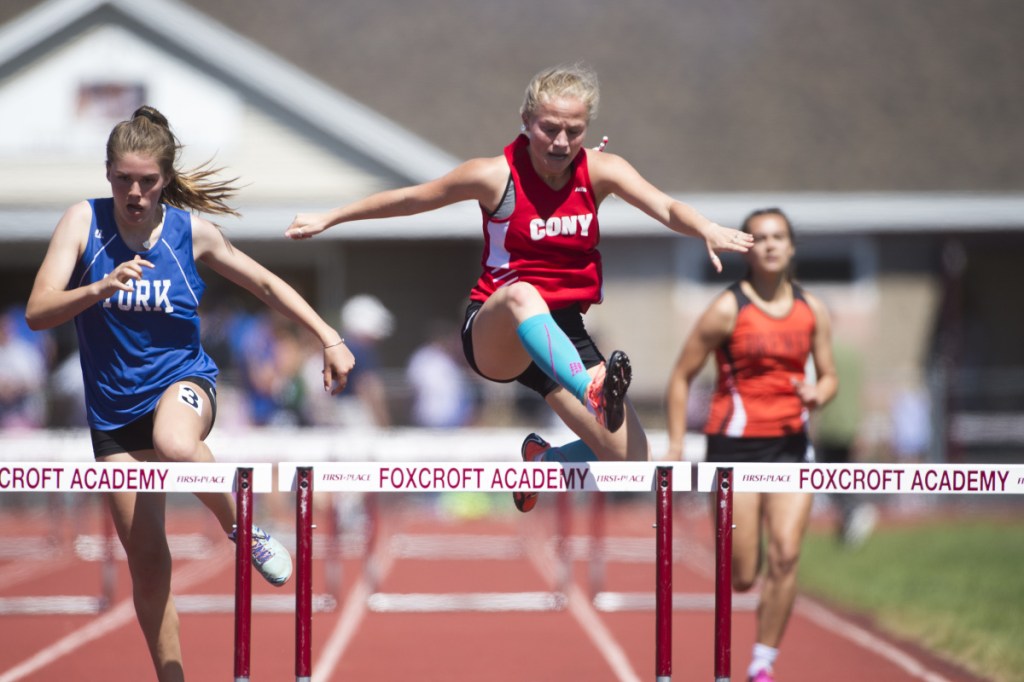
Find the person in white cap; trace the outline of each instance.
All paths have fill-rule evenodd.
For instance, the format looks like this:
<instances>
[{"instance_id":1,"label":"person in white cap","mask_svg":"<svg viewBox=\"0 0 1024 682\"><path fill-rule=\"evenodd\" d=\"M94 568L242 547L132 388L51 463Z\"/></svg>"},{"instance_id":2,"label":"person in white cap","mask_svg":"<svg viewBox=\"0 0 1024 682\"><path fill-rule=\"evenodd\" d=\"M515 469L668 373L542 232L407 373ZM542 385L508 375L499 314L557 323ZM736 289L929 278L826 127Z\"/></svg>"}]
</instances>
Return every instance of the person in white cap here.
<instances>
[{"instance_id":1,"label":"person in white cap","mask_svg":"<svg viewBox=\"0 0 1024 682\"><path fill-rule=\"evenodd\" d=\"M350 298L342 307L340 312L342 332L346 339L346 343L356 359L356 365L348 376L348 390L341 400L341 421L348 426L370 426L384 428L392 423L386 387L379 371L380 365L377 348L380 342L390 336L394 329L394 316L377 297L367 294L360 294Z\"/></svg>"}]
</instances>

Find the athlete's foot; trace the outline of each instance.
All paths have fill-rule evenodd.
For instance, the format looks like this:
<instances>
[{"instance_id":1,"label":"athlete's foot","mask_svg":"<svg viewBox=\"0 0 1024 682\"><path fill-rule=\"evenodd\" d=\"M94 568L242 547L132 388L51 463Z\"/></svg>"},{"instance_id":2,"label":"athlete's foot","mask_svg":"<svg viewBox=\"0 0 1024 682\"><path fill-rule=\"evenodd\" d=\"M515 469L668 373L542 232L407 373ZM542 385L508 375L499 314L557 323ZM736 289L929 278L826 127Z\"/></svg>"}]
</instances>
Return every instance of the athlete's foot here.
<instances>
[{"instance_id":1,"label":"athlete's foot","mask_svg":"<svg viewBox=\"0 0 1024 682\"><path fill-rule=\"evenodd\" d=\"M550 449L551 445L536 433L530 433L524 440L520 450L524 462L531 462L540 461L545 453ZM521 512L530 512L535 506L538 499L539 493L535 491L516 491L511 494L517 509Z\"/></svg>"},{"instance_id":2,"label":"athlete's foot","mask_svg":"<svg viewBox=\"0 0 1024 682\"><path fill-rule=\"evenodd\" d=\"M292 560L286 548L279 542L255 524L252 528L252 545L251 554L253 567L272 585L279 587L286 583L292 572ZM236 538L236 531L232 531L229 537L233 542Z\"/></svg>"},{"instance_id":3,"label":"athlete's foot","mask_svg":"<svg viewBox=\"0 0 1024 682\"><path fill-rule=\"evenodd\" d=\"M631 381L631 365L628 357L624 352L615 350L609 358L607 364L599 365L587 391L587 407L595 416L598 422L604 426L611 432L616 432L622 425L625 415L624 403L627 390Z\"/></svg>"}]
</instances>

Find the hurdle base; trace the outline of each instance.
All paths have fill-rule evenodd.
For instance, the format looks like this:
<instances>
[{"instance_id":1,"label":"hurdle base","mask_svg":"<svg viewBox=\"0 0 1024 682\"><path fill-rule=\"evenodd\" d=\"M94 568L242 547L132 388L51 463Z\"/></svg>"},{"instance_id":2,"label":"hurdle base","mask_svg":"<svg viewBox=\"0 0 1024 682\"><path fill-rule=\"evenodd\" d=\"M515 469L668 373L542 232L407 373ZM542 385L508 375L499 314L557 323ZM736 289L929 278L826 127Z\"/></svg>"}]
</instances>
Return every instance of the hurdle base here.
<instances>
[{"instance_id":1,"label":"hurdle base","mask_svg":"<svg viewBox=\"0 0 1024 682\"><path fill-rule=\"evenodd\" d=\"M97 615L107 610L111 604L104 598L81 595L42 595L38 596L14 597L0 598L0 616L23 615Z\"/></svg>"},{"instance_id":2,"label":"hurdle base","mask_svg":"<svg viewBox=\"0 0 1024 682\"><path fill-rule=\"evenodd\" d=\"M545 612L566 610L568 603L567 596L559 592L524 592L516 593L375 593L370 595L367 600L367 606L370 611L381 613L439 613L462 612Z\"/></svg>"},{"instance_id":3,"label":"hurdle base","mask_svg":"<svg viewBox=\"0 0 1024 682\"><path fill-rule=\"evenodd\" d=\"M234 597L230 595L204 594L175 595L175 604L179 613L229 613L234 611ZM255 613L291 613L295 606L295 599L293 595L279 595L259 594L252 597L251 611ZM312 604L312 612L334 612L337 608L337 601L332 595L324 594L313 595Z\"/></svg>"},{"instance_id":4,"label":"hurdle base","mask_svg":"<svg viewBox=\"0 0 1024 682\"><path fill-rule=\"evenodd\" d=\"M656 605L655 596L648 592L599 592L593 598L592 602L595 609L602 612L653 611ZM715 609L715 593L674 593L672 599L672 607L674 611L706 611ZM759 598L757 594L734 595L733 604L733 611L751 611L756 610Z\"/></svg>"}]
</instances>

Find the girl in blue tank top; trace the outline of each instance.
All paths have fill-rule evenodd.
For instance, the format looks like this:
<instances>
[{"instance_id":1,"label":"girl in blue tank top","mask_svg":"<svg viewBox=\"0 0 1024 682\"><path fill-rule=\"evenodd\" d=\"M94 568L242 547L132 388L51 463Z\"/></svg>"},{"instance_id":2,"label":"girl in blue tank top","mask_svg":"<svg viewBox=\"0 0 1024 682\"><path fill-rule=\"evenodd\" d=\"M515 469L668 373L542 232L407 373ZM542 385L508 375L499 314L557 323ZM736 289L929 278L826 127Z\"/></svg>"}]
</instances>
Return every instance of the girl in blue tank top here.
<instances>
[{"instance_id":1,"label":"girl in blue tank top","mask_svg":"<svg viewBox=\"0 0 1024 682\"><path fill-rule=\"evenodd\" d=\"M214 385L218 370L201 346L198 308L205 286L198 274L193 257L192 220L188 212L164 204L162 227L159 238L140 255L153 266L127 290L119 289L97 305L92 305L75 317L84 377L87 412L90 426L98 431L120 428L153 411L165 388L187 377L201 377ZM71 282L79 286L100 282L122 262L134 260L136 254L120 235L114 216L113 199L91 199L92 219L83 254L76 267Z\"/></svg>"},{"instance_id":2,"label":"girl in blue tank top","mask_svg":"<svg viewBox=\"0 0 1024 682\"><path fill-rule=\"evenodd\" d=\"M192 213L238 214L226 202L236 191L231 182L214 180L216 171L204 167L184 174L175 167L180 146L162 113L144 106L114 128L108 139L106 169L113 197L80 202L69 208L57 225L30 295L25 315L31 329L47 329L74 320L78 336L94 455L106 462L213 462L213 456L205 442L214 422L216 366L201 346L198 309L205 286L196 269L197 259L317 336L324 347L324 389L337 393L343 389L355 359L340 337L290 285L232 246L213 223ZM130 565L138 617L159 679L184 679L177 615L170 591L171 564L164 525L166 496L120 492L109 494L113 519ZM292 562L286 548L257 527L253 527L252 563L271 584L282 586L291 574ZM233 495L228 493L197 494L231 538L236 517Z\"/></svg>"}]
</instances>

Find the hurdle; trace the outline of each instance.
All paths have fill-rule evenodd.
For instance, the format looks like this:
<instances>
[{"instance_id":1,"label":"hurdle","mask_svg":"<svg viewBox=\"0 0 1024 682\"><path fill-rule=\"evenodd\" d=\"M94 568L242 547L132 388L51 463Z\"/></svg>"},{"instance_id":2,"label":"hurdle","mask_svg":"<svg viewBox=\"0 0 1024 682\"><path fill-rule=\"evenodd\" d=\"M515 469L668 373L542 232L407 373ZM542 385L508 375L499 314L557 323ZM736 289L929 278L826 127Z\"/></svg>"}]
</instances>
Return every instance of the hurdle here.
<instances>
[{"instance_id":1,"label":"hurdle","mask_svg":"<svg viewBox=\"0 0 1024 682\"><path fill-rule=\"evenodd\" d=\"M697 491L715 493L716 525L716 567L714 661L715 682L729 682L731 653L733 493L772 493L886 494L981 495L1024 494L1024 465L906 464L887 463L883 464L850 463L842 464L794 463L717 463L699 462L697 476Z\"/></svg>"},{"instance_id":2,"label":"hurdle","mask_svg":"<svg viewBox=\"0 0 1024 682\"><path fill-rule=\"evenodd\" d=\"M278 467L278 490L297 493L297 533L300 538L312 531L311 515L302 510L311 508L313 491L377 493L414 492L491 492L536 491L548 493L583 492L655 492L656 565L655 606L656 631L655 644L656 682L670 682L671 671L672 563L672 492L692 490L692 475L690 462L591 462L587 463L459 462L417 462L281 462ZM558 591L545 593L497 594L467 594L456 600L438 595L406 595L432 610L548 610L564 608L569 598ZM311 608L307 591L302 590L304 603L296 605L296 631L296 680L300 682L310 679ZM403 595L375 595L381 610L388 610L387 602L397 603ZM299 562L308 563L311 557L299 552Z\"/></svg>"},{"instance_id":3,"label":"hurdle","mask_svg":"<svg viewBox=\"0 0 1024 682\"><path fill-rule=\"evenodd\" d=\"M126 492L147 493L195 493L234 492L236 499L235 607L233 668L235 682L248 682L250 672L251 608L251 535L253 492L273 492L273 468L271 464L179 463L82 463L62 462L14 461L0 463L0 492L62 493L67 492L102 493ZM0 610L5 605L0 601Z\"/></svg>"}]
</instances>

